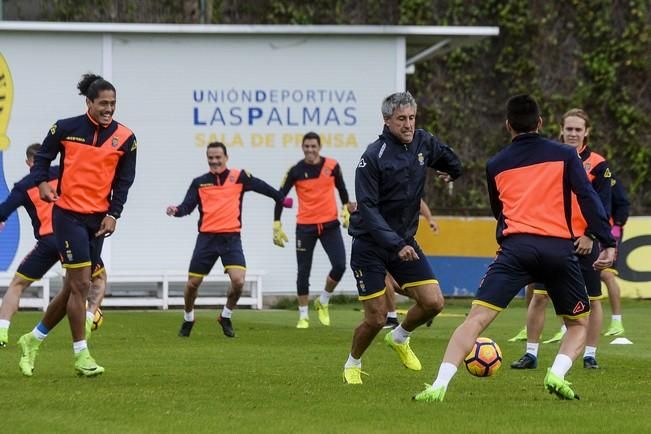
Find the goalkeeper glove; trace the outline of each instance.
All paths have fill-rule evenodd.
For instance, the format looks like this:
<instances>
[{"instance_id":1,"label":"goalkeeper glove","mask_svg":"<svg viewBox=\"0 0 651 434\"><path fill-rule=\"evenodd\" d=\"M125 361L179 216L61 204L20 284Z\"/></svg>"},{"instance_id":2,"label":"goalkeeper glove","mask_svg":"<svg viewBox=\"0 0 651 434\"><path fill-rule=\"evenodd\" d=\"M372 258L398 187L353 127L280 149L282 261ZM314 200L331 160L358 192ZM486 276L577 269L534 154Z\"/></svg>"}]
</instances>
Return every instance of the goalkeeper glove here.
<instances>
[{"instance_id":1,"label":"goalkeeper glove","mask_svg":"<svg viewBox=\"0 0 651 434\"><path fill-rule=\"evenodd\" d=\"M278 246L280 247L284 247L284 242L288 242L288 238L287 236L282 229L281 222L279 221L274 221L273 224L273 243Z\"/></svg>"},{"instance_id":2,"label":"goalkeeper glove","mask_svg":"<svg viewBox=\"0 0 651 434\"><path fill-rule=\"evenodd\" d=\"M350 220L350 212L347 206L348 205L344 205L342 209L341 215L342 219L342 225L344 228L348 228Z\"/></svg>"}]
</instances>

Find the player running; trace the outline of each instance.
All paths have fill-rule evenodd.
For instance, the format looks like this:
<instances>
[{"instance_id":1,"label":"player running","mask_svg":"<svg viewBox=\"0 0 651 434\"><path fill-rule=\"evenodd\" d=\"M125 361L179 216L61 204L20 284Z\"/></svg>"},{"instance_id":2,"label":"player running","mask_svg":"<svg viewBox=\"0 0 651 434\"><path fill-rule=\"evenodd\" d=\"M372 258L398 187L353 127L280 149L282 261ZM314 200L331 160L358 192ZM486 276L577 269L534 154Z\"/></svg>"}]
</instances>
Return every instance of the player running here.
<instances>
[{"instance_id":1,"label":"player running","mask_svg":"<svg viewBox=\"0 0 651 434\"><path fill-rule=\"evenodd\" d=\"M209 274L217 260L221 258L222 264L231 281L227 296L227 302L217 319L225 336L235 337L231 317L242 292L245 281L246 265L241 243L241 215L243 194L248 191L255 191L291 208L291 199L283 200L283 195L263 181L254 177L244 170L227 167L228 157L226 146L219 142L208 143L206 154L210 172L195 178L192 182L181 205L167 207L166 212L167 216L182 217L188 215L198 206L199 210L198 235L189 268L189 274L184 293L184 320L178 335L182 337L189 337L195 321L194 304L203 278Z\"/></svg>"},{"instance_id":2,"label":"player running","mask_svg":"<svg viewBox=\"0 0 651 434\"><path fill-rule=\"evenodd\" d=\"M575 194L590 232L605 246L592 266L596 269L604 269L612 264L615 242L610 233L608 218L599 198L589 181L575 148L542 138L538 132L543 125L538 105L529 95L516 95L507 102L506 127L512 137L511 143L487 162L486 174L491 207L497 222L497 238L500 248L496 257L481 282L470 312L462 324L453 332L434 383L412 398L418 401L432 402L443 401L449 384L459 365L472 348L477 338L509 303L522 287L530 282L544 282L557 313L564 317L568 330L553 364L544 379L544 388L562 399L579 399L577 395L564 377L585 345L590 304L575 250L572 218L571 193Z\"/></svg>"},{"instance_id":3,"label":"player running","mask_svg":"<svg viewBox=\"0 0 651 434\"><path fill-rule=\"evenodd\" d=\"M9 340L8 334L12 318L18 309L21 295L32 283L41 279L50 268L60 260L52 227L52 212L53 204L41 200L39 196L38 187L34 186L33 174L28 174L16 184L4 202L0 204L0 231L4 223L15 210L23 206L29 215L37 242L35 246L21 262L3 298L0 308L0 348L7 347ZM96 309L98 308L104 293L106 278L103 265L101 261L92 275L92 280L86 317L86 333L88 338L91 330ZM30 170L34 162L34 157L40 148L41 144L35 143L26 148L26 163ZM49 172L48 181L55 189L58 183L59 173L59 166L52 166Z\"/></svg>"},{"instance_id":4,"label":"player running","mask_svg":"<svg viewBox=\"0 0 651 434\"><path fill-rule=\"evenodd\" d=\"M415 301L400 325L385 335L385 343L396 352L405 367L417 371L422 369L420 362L410 347L410 335L418 327L426 323L442 310L444 301L439 285L425 255L414 238L418 226L420 202L425 184L428 168L435 169L446 182L461 176L461 162L452 150L429 133L415 127L417 104L409 91L390 95L384 99L381 109L385 125L379 139L369 145L359 161L356 171L355 188L359 211L352 215L349 232L353 237L351 257L351 268L356 279L358 292L364 311L364 321L355 329L350 353L344 367L344 383L361 385L361 357L386 322L385 276L388 271L407 295Z\"/></svg>"},{"instance_id":5,"label":"player running","mask_svg":"<svg viewBox=\"0 0 651 434\"><path fill-rule=\"evenodd\" d=\"M85 74L77 86L86 103L87 113L76 117L59 120L51 128L35 158L33 170L34 182L38 186L41 200L54 203L52 219L57 249L66 272L63 288L49 305L42 319L31 332L21 336L18 342L22 351L19 367L24 375L33 376L35 358L41 343L52 329L67 315L69 320L75 357L75 368L78 375L90 377L102 374L105 369L96 363L89 352L85 334L85 307L90 285L91 274L99 262L104 238L114 233L135 176L137 141L132 131L113 119L116 106L116 89L111 83L94 74ZM59 181L57 188L48 183L50 163L61 153Z\"/></svg>"}]
</instances>

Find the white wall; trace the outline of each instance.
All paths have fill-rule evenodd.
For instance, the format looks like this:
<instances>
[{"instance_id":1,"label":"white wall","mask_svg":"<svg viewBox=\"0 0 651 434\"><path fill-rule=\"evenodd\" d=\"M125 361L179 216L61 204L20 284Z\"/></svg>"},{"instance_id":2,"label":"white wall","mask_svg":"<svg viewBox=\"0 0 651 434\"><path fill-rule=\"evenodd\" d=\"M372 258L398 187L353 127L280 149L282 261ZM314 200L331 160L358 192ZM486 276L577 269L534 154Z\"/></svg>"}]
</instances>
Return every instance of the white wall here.
<instances>
[{"instance_id":1,"label":"white wall","mask_svg":"<svg viewBox=\"0 0 651 434\"><path fill-rule=\"evenodd\" d=\"M339 137L345 144L325 144L322 153L340 161L350 194L354 197L354 167L365 146L381 132L380 102L404 80L397 78L405 58L395 37L357 37L196 35L113 34L104 45L101 34L3 33L0 50L8 62L15 83L15 99L8 132L13 144L4 154L6 179L10 184L25 174L24 146L42 139L54 120L80 114L85 110L83 98L77 95L75 85L83 72L104 70L118 89L116 119L136 131L139 147L137 177L117 231L105 253L110 272L149 270L187 270L196 235L197 212L180 220L164 215L166 205L180 203L192 179L207 171L204 148L212 133L229 145L230 166L245 169L277 188L288 168L302 158L299 138L308 130ZM283 250L272 244L273 201L253 193L246 193L243 208L243 243L249 270L265 272L264 284L266 292L295 292L296 269L294 247L295 209L283 212L283 225L291 240ZM313 291L321 290L329 265L324 251L317 247L311 282ZM12 270L32 246L31 226L24 211L21 215L21 242ZM242 93L265 92L264 102L242 102ZM321 112L321 125L300 116L304 107L312 114L317 107ZM355 290L353 277L347 272L339 289L351 292ZM263 110L264 115L249 125L245 118L250 108ZM216 107L224 114L225 125L217 119L210 125ZM227 115L232 108L243 115L242 123ZM207 101L208 92L217 92L219 101ZM340 124L331 117L324 121L332 107ZM329 93L335 91L346 96L340 101ZM344 233L348 257L351 238ZM234 90L238 97L229 100L227 91ZM276 102L270 102L271 91L276 91ZM254 139L263 137L268 143L254 143ZM102 46L109 48L102 63ZM222 272L219 262L212 272ZM281 117L271 116L273 108ZM282 101L284 91L291 96Z\"/></svg>"}]
</instances>

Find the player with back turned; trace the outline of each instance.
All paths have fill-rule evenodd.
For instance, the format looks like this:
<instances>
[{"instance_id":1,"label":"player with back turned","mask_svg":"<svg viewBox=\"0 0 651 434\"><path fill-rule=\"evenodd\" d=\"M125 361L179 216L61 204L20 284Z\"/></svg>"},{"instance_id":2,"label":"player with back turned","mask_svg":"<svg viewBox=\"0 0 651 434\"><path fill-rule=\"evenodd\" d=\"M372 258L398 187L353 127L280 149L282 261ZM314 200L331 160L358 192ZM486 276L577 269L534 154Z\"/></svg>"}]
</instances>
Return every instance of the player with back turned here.
<instances>
[{"instance_id":1,"label":"player with back turned","mask_svg":"<svg viewBox=\"0 0 651 434\"><path fill-rule=\"evenodd\" d=\"M456 373L458 366L474 345L476 339L507 306L523 286L531 282L540 282L545 285L558 315L563 316L568 330L557 355L543 382L545 389L563 399L579 399L564 377L585 345L590 304L573 241L571 193L576 195L580 209L588 224L588 231L605 246L592 266L596 269L609 267L613 260L615 242L610 233L609 221L600 199L592 187L575 148L542 138L538 132L542 126L538 103L528 95L517 95L508 100L506 111L506 127L512 138L511 143L487 162L486 173L490 204L497 223L497 240L500 246L498 253L481 282L470 312L451 337L434 383L415 396L415 400L428 402L443 401L450 381Z\"/></svg>"},{"instance_id":2,"label":"player with back turned","mask_svg":"<svg viewBox=\"0 0 651 434\"><path fill-rule=\"evenodd\" d=\"M596 358L596 352L600 334L603 314L601 302L602 296L600 277L600 271L594 269L592 265L598 256L600 249L599 244L594 242L593 236L587 230L587 223L582 215L575 197L572 195L572 230L576 237L575 244L581 270L585 282L591 305L584 356L584 368L599 368ZM606 159L590 149L589 142L591 123L585 110L574 108L562 115L560 141L576 149L592 186L599 197L606 213L611 215L612 173ZM513 369L533 369L537 367L539 340L544 324L545 310L548 300L546 287L536 282L533 296L527 312L527 336L526 353L518 360L510 364Z\"/></svg>"}]
</instances>

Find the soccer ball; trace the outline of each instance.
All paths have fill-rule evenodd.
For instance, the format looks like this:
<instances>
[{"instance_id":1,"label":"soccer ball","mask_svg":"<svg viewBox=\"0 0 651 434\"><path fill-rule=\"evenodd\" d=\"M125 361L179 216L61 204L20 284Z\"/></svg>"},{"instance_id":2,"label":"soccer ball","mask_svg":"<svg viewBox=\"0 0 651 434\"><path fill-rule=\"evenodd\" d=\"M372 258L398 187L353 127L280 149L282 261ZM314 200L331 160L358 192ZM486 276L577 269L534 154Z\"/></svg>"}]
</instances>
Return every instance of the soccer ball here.
<instances>
[{"instance_id":1,"label":"soccer ball","mask_svg":"<svg viewBox=\"0 0 651 434\"><path fill-rule=\"evenodd\" d=\"M98 307L95 313L91 330L94 331L101 327L102 323L103 323L104 317L102 310Z\"/></svg>"},{"instance_id":2,"label":"soccer ball","mask_svg":"<svg viewBox=\"0 0 651 434\"><path fill-rule=\"evenodd\" d=\"M500 367L502 362L502 353L499 347L492 339L483 337L478 337L470 353L465 357L464 362L469 373L478 377L484 377L493 375Z\"/></svg>"}]
</instances>

